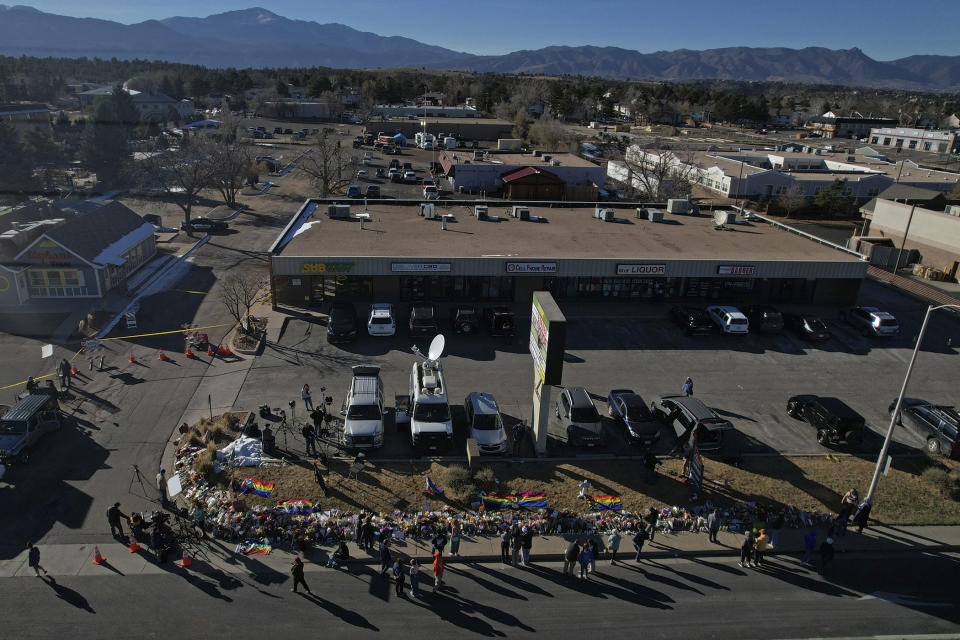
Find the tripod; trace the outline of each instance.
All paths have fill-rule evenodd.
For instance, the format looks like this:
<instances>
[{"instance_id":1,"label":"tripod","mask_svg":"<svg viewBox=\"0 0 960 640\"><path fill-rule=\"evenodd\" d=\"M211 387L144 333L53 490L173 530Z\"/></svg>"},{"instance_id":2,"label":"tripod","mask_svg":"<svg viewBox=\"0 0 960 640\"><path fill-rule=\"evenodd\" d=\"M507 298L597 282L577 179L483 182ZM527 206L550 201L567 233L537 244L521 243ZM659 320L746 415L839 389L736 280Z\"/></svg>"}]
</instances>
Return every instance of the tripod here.
<instances>
[{"instance_id":1,"label":"tripod","mask_svg":"<svg viewBox=\"0 0 960 640\"><path fill-rule=\"evenodd\" d=\"M138 481L141 487L143 493L143 497L152 502L157 502L159 501L146 496L147 491L144 483L144 479L141 472L136 464L131 464L130 468L132 472L132 476L128 488L128 493L132 493L131 488L135 480Z\"/></svg>"}]
</instances>

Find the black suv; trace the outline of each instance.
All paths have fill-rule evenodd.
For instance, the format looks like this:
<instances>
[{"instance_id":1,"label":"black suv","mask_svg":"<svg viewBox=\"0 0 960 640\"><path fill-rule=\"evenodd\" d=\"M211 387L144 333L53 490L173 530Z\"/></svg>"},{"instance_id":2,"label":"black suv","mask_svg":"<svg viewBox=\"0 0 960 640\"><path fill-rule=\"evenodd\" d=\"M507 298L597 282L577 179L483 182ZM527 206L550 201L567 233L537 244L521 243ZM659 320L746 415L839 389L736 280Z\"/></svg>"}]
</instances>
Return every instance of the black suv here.
<instances>
[{"instance_id":1,"label":"black suv","mask_svg":"<svg viewBox=\"0 0 960 640\"><path fill-rule=\"evenodd\" d=\"M439 333L438 315L437 308L433 303L421 302L417 302L412 304L409 320L409 330L411 335L432 336Z\"/></svg>"},{"instance_id":2,"label":"black suv","mask_svg":"<svg viewBox=\"0 0 960 640\"><path fill-rule=\"evenodd\" d=\"M783 317L779 311L773 307L768 305L756 305L748 307L745 315L747 316L751 330L763 333L780 333L783 329L784 325L784 321Z\"/></svg>"},{"instance_id":3,"label":"black suv","mask_svg":"<svg viewBox=\"0 0 960 640\"><path fill-rule=\"evenodd\" d=\"M708 335L714 333L715 325L705 310L700 308L684 306L674 306L671 310L671 316L674 321L685 330L688 335L700 334L701 335Z\"/></svg>"},{"instance_id":4,"label":"black suv","mask_svg":"<svg viewBox=\"0 0 960 640\"><path fill-rule=\"evenodd\" d=\"M474 305L458 305L452 310L451 317L452 325L455 333L471 334L479 332L480 322L480 316L477 309Z\"/></svg>"},{"instance_id":5,"label":"black suv","mask_svg":"<svg viewBox=\"0 0 960 640\"><path fill-rule=\"evenodd\" d=\"M927 450L933 454L939 453L955 458L960 456L960 411L951 406L935 405L920 399L912 398L904 398L898 423L910 429L926 441ZM892 412L895 407L895 399L888 408L888 412Z\"/></svg>"},{"instance_id":6,"label":"black suv","mask_svg":"<svg viewBox=\"0 0 960 640\"><path fill-rule=\"evenodd\" d=\"M787 405L787 413L792 417L806 421L816 428L818 441L821 445L828 446L843 444L854 446L860 442L865 426L864 418L839 399L831 397L820 397L813 395L799 395L789 398Z\"/></svg>"},{"instance_id":7,"label":"black suv","mask_svg":"<svg viewBox=\"0 0 960 640\"><path fill-rule=\"evenodd\" d=\"M515 315L510 308L497 306L497 307L486 308L484 312L488 331L491 336L506 336L511 337L515 334L516 326L516 322Z\"/></svg>"},{"instance_id":8,"label":"black suv","mask_svg":"<svg viewBox=\"0 0 960 640\"><path fill-rule=\"evenodd\" d=\"M352 304L344 302L335 302L332 306L328 314L327 329L327 340L329 343L342 342L350 342L356 339L358 327L358 320L355 309Z\"/></svg>"},{"instance_id":9,"label":"black suv","mask_svg":"<svg viewBox=\"0 0 960 640\"><path fill-rule=\"evenodd\" d=\"M787 314L784 318L785 326L789 329L796 335L804 340L821 342L829 339L831 334L828 327L824 321L816 316L804 314Z\"/></svg>"}]
</instances>

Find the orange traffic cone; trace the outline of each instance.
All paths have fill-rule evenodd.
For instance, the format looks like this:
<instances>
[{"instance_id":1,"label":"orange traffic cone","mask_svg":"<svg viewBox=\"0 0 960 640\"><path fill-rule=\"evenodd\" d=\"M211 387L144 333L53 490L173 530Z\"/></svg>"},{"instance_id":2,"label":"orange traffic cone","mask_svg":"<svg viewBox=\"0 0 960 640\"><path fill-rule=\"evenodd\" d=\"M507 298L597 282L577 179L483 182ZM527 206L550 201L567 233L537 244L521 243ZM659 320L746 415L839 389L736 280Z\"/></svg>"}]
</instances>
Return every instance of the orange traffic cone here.
<instances>
[{"instance_id":1,"label":"orange traffic cone","mask_svg":"<svg viewBox=\"0 0 960 640\"><path fill-rule=\"evenodd\" d=\"M137 362L135 357L132 351L131 350L130 356L128 360L129 363L135 363Z\"/></svg>"},{"instance_id":2,"label":"orange traffic cone","mask_svg":"<svg viewBox=\"0 0 960 640\"><path fill-rule=\"evenodd\" d=\"M229 346L225 346L224 349L226 353L227 356L233 356L232 350L231 350Z\"/></svg>"},{"instance_id":3,"label":"orange traffic cone","mask_svg":"<svg viewBox=\"0 0 960 640\"><path fill-rule=\"evenodd\" d=\"M182 558L177 564L184 568L191 566L192 562L185 548L182 554Z\"/></svg>"},{"instance_id":4,"label":"orange traffic cone","mask_svg":"<svg viewBox=\"0 0 960 640\"><path fill-rule=\"evenodd\" d=\"M160 349L158 353L157 359L161 361L166 361L167 357L162 349Z\"/></svg>"},{"instance_id":5,"label":"orange traffic cone","mask_svg":"<svg viewBox=\"0 0 960 640\"><path fill-rule=\"evenodd\" d=\"M218 354L221 355L226 355L227 352L225 347L221 344L219 344L217 348Z\"/></svg>"},{"instance_id":6,"label":"orange traffic cone","mask_svg":"<svg viewBox=\"0 0 960 640\"><path fill-rule=\"evenodd\" d=\"M106 558L102 556L99 550L98 546L95 546L95 554L92 563L97 565L102 564L106 561Z\"/></svg>"},{"instance_id":7,"label":"orange traffic cone","mask_svg":"<svg viewBox=\"0 0 960 640\"><path fill-rule=\"evenodd\" d=\"M79 370L75 363L71 365L70 375L73 376L77 375L79 372Z\"/></svg>"},{"instance_id":8,"label":"orange traffic cone","mask_svg":"<svg viewBox=\"0 0 960 640\"><path fill-rule=\"evenodd\" d=\"M208 344L207 355L213 358L216 354L214 347L210 344Z\"/></svg>"},{"instance_id":9,"label":"orange traffic cone","mask_svg":"<svg viewBox=\"0 0 960 640\"><path fill-rule=\"evenodd\" d=\"M140 550L140 546L137 541L132 532L129 538L129 546L128 548L130 553L134 553Z\"/></svg>"},{"instance_id":10,"label":"orange traffic cone","mask_svg":"<svg viewBox=\"0 0 960 640\"><path fill-rule=\"evenodd\" d=\"M185 351L184 355L188 358L193 358L196 356L195 355L190 347L188 346Z\"/></svg>"}]
</instances>

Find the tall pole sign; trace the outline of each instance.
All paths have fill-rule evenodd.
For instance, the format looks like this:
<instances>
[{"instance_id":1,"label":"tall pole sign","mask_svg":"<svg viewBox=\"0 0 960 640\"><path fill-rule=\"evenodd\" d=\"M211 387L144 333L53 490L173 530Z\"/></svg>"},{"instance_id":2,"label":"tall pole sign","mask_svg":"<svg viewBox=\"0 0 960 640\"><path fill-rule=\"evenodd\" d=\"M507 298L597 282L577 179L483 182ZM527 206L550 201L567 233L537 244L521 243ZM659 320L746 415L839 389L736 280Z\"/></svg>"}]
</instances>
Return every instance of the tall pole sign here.
<instances>
[{"instance_id":1,"label":"tall pole sign","mask_svg":"<svg viewBox=\"0 0 960 640\"><path fill-rule=\"evenodd\" d=\"M534 364L534 381L531 424L534 431L536 454L541 455L546 454L547 432L550 415L550 398L552 385L561 385L566 333L566 319L550 293L543 291L533 292L529 348Z\"/></svg>"}]
</instances>

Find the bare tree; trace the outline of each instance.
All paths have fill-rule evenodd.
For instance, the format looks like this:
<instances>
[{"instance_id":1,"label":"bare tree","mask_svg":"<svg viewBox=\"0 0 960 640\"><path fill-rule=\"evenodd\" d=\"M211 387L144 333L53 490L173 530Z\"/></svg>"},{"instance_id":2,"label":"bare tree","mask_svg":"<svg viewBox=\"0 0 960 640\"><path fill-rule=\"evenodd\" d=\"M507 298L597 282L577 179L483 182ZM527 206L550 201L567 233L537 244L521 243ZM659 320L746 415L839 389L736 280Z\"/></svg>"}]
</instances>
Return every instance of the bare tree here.
<instances>
[{"instance_id":1,"label":"bare tree","mask_svg":"<svg viewBox=\"0 0 960 640\"><path fill-rule=\"evenodd\" d=\"M312 153L304 158L298 165L298 169L310 177L315 186L319 191L319 196L324 197L344 187L349 183L352 173L349 168L349 153L341 147L341 140L325 132L318 136L317 142L312 149Z\"/></svg>"},{"instance_id":2,"label":"bare tree","mask_svg":"<svg viewBox=\"0 0 960 640\"><path fill-rule=\"evenodd\" d=\"M210 159L211 153L216 143L207 138L184 134L180 148L154 155L143 162L139 172L139 180L142 186L149 188L158 188L163 192L174 198L174 202L183 210L188 234L192 208L200 192L211 185L213 180L213 164Z\"/></svg>"},{"instance_id":3,"label":"bare tree","mask_svg":"<svg viewBox=\"0 0 960 640\"><path fill-rule=\"evenodd\" d=\"M786 217L790 218L792 213L802 208L808 204L808 201L799 185L794 185L789 191L776 199L776 204L786 212Z\"/></svg>"},{"instance_id":4,"label":"bare tree","mask_svg":"<svg viewBox=\"0 0 960 640\"><path fill-rule=\"evenodd\" d=\"M690 195L696 169L690 158L682 158L672 151L663 151L659 153L652 153L635 145L628 148L624 160L628 170L628 186L633 196L652 202L661 202L671 198L681 198Z\"/></svg>"},{"instance_id":5,"label":"bare tree","mask_svg":"<svg viewBox=\"0 0 960 640\"><path fill-rule=\"evenodd\" d=\"M547 113L545 113L530 125L528 134L531 142L536 145L548 150L565 150L568 145L569 138L562 124Z\"/></svg>"},{"instance_id":6,"label":"bare tree","mask_svg":"<svg viewBox=\"0 0 960 640\"><path fill-rule=\"evenodd\" d=\"M218 190L227 205L236 206L237 196L242 189L250 174L251 165L253 160L247 148L237 145L231 145L223 141L213 147L209 159L212 171L212 185Z\"/></svg>"},{"instance_id":7,"label":"bare tree","mask_svg":"<svg viewBox=\"0 0 960 640\"><path fill-rule=\"evenodd\" d=\"M223 282L223 289L221 293L221 302L230 314L240 325L242 331L249 334L253 332L252 324L249 319L253 308L266 297L267 291L265 281L250 274L234 274L226 277Z\"/></svg>"}]
</instances>

